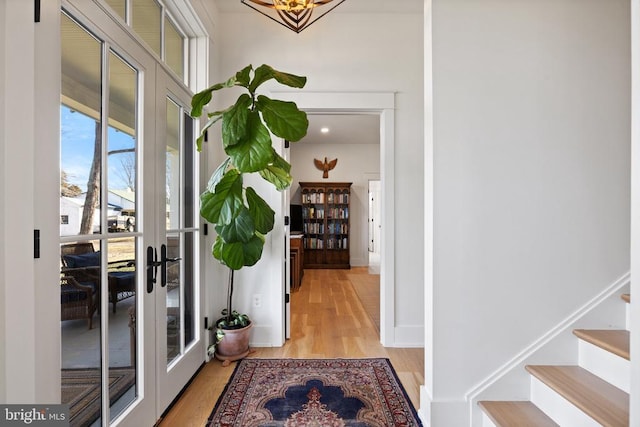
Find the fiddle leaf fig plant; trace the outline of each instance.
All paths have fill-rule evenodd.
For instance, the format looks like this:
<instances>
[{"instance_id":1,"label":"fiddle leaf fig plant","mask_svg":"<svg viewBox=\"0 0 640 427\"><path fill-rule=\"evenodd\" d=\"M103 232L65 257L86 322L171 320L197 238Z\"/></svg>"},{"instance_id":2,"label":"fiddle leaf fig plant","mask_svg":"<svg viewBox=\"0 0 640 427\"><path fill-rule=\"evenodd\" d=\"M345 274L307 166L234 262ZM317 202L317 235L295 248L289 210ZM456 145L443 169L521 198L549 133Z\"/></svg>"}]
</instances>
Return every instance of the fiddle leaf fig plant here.
<instances>
[{"instance_id":1,"label":"fiddle leaf fig plant","mask_svg":"<svg viewBox=\"0 0 640 427\"><path fill-rule=\"evenodd\" d=\"M297 108L296 103L272 99L256 91L264 83L273 79L283 85L295 88L303 88L307 78L278 71L267 65L262 65L255 69L250 64L224 82L216 84L194 95L192 99L192 118L202 117L205 107L211 102L216 91L236 87L245 88L234 103L223 110L208 113L206 122L196 142L198 151L201 151L205 135L214 124L221 121L221 144L227 156L211 176L206 189L201 195L200 215L215 227L217 235L212 251L214 257L230 269L227 302L227 307L223 312L226 324L233 323L232 297L233 291L233 271L256 264L261 258L266 235L273 229L275 212L253 187L243 185L245 174L257 173L279 190L287 189L292 181L289 163L276 152L272 145L271 134L292 142L298 141L306 135L308 124L307 114Z\"/></svg>"}]
</instances>

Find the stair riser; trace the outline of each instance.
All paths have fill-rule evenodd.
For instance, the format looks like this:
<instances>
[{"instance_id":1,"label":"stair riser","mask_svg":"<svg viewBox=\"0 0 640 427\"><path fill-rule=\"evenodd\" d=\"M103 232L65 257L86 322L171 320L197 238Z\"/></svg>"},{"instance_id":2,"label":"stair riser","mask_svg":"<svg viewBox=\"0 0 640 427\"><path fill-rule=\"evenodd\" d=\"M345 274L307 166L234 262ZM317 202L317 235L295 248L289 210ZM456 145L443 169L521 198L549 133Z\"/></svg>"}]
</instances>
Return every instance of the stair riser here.
<instances>
[{"instance_id":1,"label":"stair riser","mask_svg":"<svg viewBox=\"0 0 640 427\"><path fill-rule=\"evenodd\" d=\"M613 385L628 393L630 392L631 365L629 361L597 346L579 339L579 365Z\"/></svg>"},{"instance_id":2,"label":"stair riser","mask_svg":"<svg viewBox=\"0 0 640 427\"><path fill-rule=\"evenodd\" d=\"M531 375L531 401L557 423L562 426L599 427L602 426L564 398L535 377Z\"/></svg>"}]
</instances>

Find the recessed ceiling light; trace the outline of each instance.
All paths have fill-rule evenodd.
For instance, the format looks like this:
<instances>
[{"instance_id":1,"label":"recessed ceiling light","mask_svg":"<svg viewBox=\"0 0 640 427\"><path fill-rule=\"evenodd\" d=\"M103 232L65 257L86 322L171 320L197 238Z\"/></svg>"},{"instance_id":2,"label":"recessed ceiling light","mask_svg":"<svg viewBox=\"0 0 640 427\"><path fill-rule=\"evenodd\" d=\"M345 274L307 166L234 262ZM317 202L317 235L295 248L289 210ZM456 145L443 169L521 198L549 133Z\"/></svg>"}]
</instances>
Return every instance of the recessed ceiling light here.
<instances>
[{"instance_id":1,"label":"recessed ceiling light","mask_svg":"<svg viewBox=\"0 0 640 427\"><path fill-rule=\"evenodd\" d=\"M328 127L323 127L320 129L321 133L325 133L323 134L329 133L329 131L330 131Z\"/></svg>"}]
</instances>

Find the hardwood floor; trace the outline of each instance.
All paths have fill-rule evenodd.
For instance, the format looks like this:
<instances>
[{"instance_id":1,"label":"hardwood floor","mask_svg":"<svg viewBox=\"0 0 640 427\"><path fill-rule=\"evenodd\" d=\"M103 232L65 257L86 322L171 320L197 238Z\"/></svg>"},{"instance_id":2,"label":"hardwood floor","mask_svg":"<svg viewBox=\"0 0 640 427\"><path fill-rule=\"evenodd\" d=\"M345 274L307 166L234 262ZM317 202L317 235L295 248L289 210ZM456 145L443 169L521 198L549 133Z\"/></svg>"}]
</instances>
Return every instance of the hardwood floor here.
<instances>
[{"instance_id":1,"label":"hardwood floor","mask_svg":"<svg viewBox=\"0 0 640 427\"><path fill-rule=\"evenodd\" d=\"M378 332L357 296L349 279L349 275L360 274L367 275L367 268L353 268L349 270L305 270L302 287L291 295L291 319L292 327L291 338L280 348L258 348L248 357L259 358L349 358L382 357L390 359L414 406L419 408L419 386L424 383L424 349L409 349L385 348L380 344ZM213 360L204 366L173 407L159 423L159 427L199 427L204 425L235 366L222 367L221 362Z\"/></svg>"}]
</instances>

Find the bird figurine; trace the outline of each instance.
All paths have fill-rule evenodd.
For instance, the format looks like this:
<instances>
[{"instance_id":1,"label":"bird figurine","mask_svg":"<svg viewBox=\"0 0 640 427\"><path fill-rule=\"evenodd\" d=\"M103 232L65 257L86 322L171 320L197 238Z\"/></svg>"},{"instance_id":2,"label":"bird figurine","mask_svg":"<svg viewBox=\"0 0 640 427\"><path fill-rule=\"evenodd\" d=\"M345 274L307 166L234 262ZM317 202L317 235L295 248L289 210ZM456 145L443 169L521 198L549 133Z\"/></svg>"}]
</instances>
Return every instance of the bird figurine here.
<instances>
[{"instance_id":1,"label":"bird figurine","mask_svg":"<svg viewBox=\"0 0 640 427\"><path fill-rule=\"evenodd\" d=\"M331 161L328 161L326 156L323 162L319 160L314 158L314 163L317 169L322 170L323 172L323 178L328 178L329 176L328 174L330 170L334 169L336 165L338 160L337 158Z\"/></svg>"}]
</instances>

